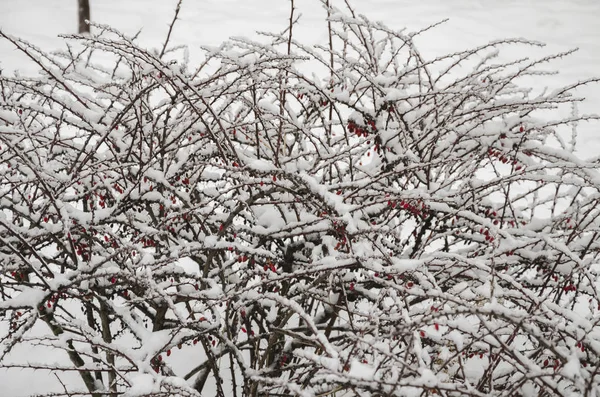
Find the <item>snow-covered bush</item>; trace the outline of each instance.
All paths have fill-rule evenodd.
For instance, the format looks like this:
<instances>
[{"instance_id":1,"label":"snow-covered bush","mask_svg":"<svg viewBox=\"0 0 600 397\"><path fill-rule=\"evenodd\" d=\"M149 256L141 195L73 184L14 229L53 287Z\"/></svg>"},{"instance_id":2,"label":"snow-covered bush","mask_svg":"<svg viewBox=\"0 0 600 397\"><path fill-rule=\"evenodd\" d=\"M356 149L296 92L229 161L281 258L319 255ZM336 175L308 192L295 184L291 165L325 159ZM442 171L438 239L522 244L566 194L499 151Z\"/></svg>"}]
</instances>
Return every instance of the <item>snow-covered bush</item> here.
<instances>
[{"instance_id":1,"label":"snow-covered bush","mask_svg":"<svg viewBox=\"0 0 600 397\"><path fill-rule=\"evenodd\" d=\"M96 25L92 36L67 36L67 51L52 54L0 32L42 69L38 77L0 75L0 367L50 370L65 382L47 395L208 396L597 396L600 392L600 309L598 278L600 172L597 159L583 160L574 155L577 122L598 117L578 115L572 91L586 80L552 92L535 93L516 84L522 76L550 77L537 66L567 54L536 60L497 61L497 49L507 45L538 45L524 40L501 40L476 48L427 60L414 45L414 35L396 31L348 11L327 8L329 40L323 47L306 46L293 33L293 22L283 34L266 35L261 43L239 38L205 50L205 62L190 66L185 47L148 51L110 27ZM19 356L12 351L23 345L60 352L52 356ZM83 382L71 381L73 371Z\"/></svg>"}]
</instances>

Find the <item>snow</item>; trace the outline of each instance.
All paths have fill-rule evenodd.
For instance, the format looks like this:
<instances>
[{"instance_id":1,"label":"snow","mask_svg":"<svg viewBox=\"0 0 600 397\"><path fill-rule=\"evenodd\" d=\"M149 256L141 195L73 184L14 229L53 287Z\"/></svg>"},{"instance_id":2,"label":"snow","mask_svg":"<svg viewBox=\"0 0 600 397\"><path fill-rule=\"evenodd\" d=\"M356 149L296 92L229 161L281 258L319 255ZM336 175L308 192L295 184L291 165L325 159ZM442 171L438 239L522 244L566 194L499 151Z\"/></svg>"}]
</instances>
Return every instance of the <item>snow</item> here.
<instances>
[{"instance_id":1,"label":"snow","mask_svg":"<svg viewBox=\"0 0 600 397\"><path fill-rule=\"evenodd\" d=\"M349 375L358 379L368 380L372 380L375 376L376 372L376 368L372 365L364 363L356 359L351 360Z\"/></svg>"},{"instance_id":2,"label":"snow","mask_svg":"<svg viewBox=\"0 0 600 397\"><path fill-rule=\"evenodd\" d=\"M462 350L464 345L464 339L462 335L459 331L455 330L452 331L446 335L447 340L448 339L455 345L457 350Z\"/></svg>"},{"instance_id":3,"label":"snow","mask_svg":"<svg viewBox=\"0 0 600 397\"><path fill-rule=\"evenodd\" d=\"M526 55L534 57L579 47L579 51L553 65L561 74L545 79L549 89L597 75L600 62L600 2L593 0L531 0L526 2L515 0L422 0L418 2L406 0L362 0L354 5L373 19L381 19L394 28L406 26L411 30L418 29L445 18L451 18L448 22L417 39L423 54L442 54L483 44L490 40L510 36L542 41L548 44L543 48L522 47L509 50L501 56L509 57ZM281 0L214 0L196 1L183 1L181 20L173 32L173 42L189 44L192 60L200 45L217 45L228 36L251 36L254 30L279 31L287 25L288 3ZM21 37L47 50L61 46L57 34L74 33L76 26L75 1L21 0L17 2L3 1L0 16L0 31ZM130 35L143 28L140 38L141 44L159 47L162 43L176 2L161 0L92 0L92 20L112 25ZM31 371L1 370L0 377L4 395L18 397L26 393L45 392L60 386L54 377ZM299 4L303 23L295 33L309 41L323 42L326 38L321 19L324 10L314 4ZM31 65L5 41L0 41L0 69L8 75L18 67L23 75L32 72ZM581 124L579 150L586 156L595 156L600 139L594 126ZM129 379L133 386L126 395L132 397L150 392L156 388L154 377L146 374L130 374ZM600 113L600 90L595 86L583 86L576 91L588 99L579 109L580 113ZM257 214L264 233L276 230L285 223L274 207L265 206L263 213ZM350 209L335 193L322 190L313 178L303 175L305 182L314 188L314 193L326 197L330 205L344 215ZM16 299L2 303L0 307L13 306L37 306L44 296L38 290L25 291ZM144 352L158 351L169 342L168 335L157 334L145 339ZM373 378L375 367L353 360L350 373L365 379ZM454 292L466 299L473 299L478 295L489 296L489 289L470 289L468 285L457 285ZM394 270L400 273L413 270L422 265L419 261L393 259ZM64 206L63 219L75 218L82 224L88 221L76 207ZM573 356L561 370L568 376L579 375L579 361ZM253 159L245 164L249 167L265 172L273 170L269 162ZM419 381L430 387L437 382L434 374L424 368ZM464 341L460 332L453 331L444 336L462 350ZM481 362L472 360L466 368L469 376L483 371ZM280 110L265 99L259 103L268 112L278 114ZM334 371L339 365L337 358L319 359ZM154 170L147 170L153 180L164 180L164 175ZM353 218L345 216L350 231L359 230ZM206 238L205 246L216 246L222 242ZM407 93L389 90L389 97L401 97ZM14 113L0 111L0 118L15 118ZM110 209L96 212L97 217L110 216ZM142 263L150 262L153 257L149 253L142 256ZM45 350L41 358L52 358L53 350ZM216 297L222 294L214 289L203 293ZM94 111L80 109L93 119ZM147 192L145 197L161 197L156 193ZM276 312L274 305L269 317L274 319ZM54 228L60 225L45 224L44 228ZM573 319L584 327L589 326L581 320ZM244 62L255 62L250 56ZM544 85L538 85L537 90L545 89ZM560 307L550 306L558 312Z\"/></svg>"},{"instance_id":4,"label":"snow","mask_svg":"<svg viewBox=\"0 0 600 397\"><path fill-rule=\"evenodd\" d=\"M581 369L580 364L579 358L578 358L576 353L574 353L563 367L561 371L566 377L573 378L581 377L580 372Z\"/></svg>"},{"instance_id":5,"label":"snow","mask_svg":"<svg viewBox=\"0 0 600 397\"><path fill-rule=\"evenodd\" d=\"M124 397L133 397L146 395L160 390L155 384L155 377L149 374L140 373L136 373L127 377L131 387L124 395Z\"/></svg>"}]
</instances>

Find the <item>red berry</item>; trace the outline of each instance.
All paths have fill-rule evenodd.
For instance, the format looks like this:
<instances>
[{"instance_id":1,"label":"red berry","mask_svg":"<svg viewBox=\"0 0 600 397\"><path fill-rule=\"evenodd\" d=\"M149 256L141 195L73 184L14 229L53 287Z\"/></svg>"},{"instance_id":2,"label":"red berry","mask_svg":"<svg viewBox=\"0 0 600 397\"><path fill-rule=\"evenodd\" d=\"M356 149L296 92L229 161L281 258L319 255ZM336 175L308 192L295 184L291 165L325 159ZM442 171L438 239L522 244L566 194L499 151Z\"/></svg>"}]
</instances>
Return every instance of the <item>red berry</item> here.
<instances>
[{"instance_id":1,"label":"red berry","mask_svg":"<svg viewBox=\"0 0 600 397\"><path fill-rule=\"evenodd\" d=\"M169 356L171 355L171 351L169 348L166 353L168 357Z\"/></svg>"}]
</instances>

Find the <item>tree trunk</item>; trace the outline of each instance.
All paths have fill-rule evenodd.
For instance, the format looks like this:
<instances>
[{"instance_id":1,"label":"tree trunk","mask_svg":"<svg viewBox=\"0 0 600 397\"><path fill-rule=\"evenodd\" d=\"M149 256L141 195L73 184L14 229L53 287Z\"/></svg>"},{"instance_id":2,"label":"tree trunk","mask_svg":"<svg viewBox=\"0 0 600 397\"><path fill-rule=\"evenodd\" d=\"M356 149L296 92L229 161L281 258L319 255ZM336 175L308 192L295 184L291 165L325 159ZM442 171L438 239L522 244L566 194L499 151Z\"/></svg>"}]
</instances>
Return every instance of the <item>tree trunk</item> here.
<instances>
[{"instance_id":1,"label":"tree trunk","mask_svg":"<svg viewBox=\"0 0 600 397\"><path fill-rule=\"evenodd\" d=\"M90 19L90 7L89 0L78 0L78 16L79 26L78 30L80 34L83 33L90 33L90 27L85 21Z\"/></svg>"}]
</instances>

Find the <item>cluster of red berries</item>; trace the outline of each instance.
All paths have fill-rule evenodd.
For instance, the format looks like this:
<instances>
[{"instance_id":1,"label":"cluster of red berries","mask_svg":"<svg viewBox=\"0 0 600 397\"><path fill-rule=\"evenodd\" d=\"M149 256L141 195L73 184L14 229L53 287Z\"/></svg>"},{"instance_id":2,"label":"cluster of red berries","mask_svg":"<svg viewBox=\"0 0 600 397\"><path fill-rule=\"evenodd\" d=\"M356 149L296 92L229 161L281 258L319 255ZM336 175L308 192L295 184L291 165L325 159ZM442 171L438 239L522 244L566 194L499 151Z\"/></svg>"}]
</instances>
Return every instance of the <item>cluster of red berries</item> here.
<instances>
[{"instance_id":1,"label":"cluster of red berries","mask_svg":"<svg viewBox=\"0 0 600 397\"><path fill-rule=\"evenodd\" d=\"M173 205L174 203L174 206L177 202L177 198L174 194L170 196L170 199Z\"/></svg>"},{"instance_id":2,"label":"cluster of red berries","mask_svg":"<svg viewBox=\"0 0 600 397\"><path fill-rule=\"evenodd\" d=\"M19 311L13 311L11 318L10 327L11 330L16 330L18 326L18 321L22 315L23 314Z\"/></svg>"},{"instance_id":3,"label":"cluster of red berries","mask_svg":"<svg viewBox=\"0 0 600 397\"><path fill-rule=\"evenodd\" d=\"M86 261L89 260L90 253L85 251L88 249L88 245L86 243L80 242L78 242L74 243L77 255L82 257L82 259Z\"/></svg>"},{"instance_id":4,"label":"cluster of red berries","mask_svg":"<svg viewBox=\"0 0 600 397\"><path fill-rule=\"evenodd\" d=\"M382 106L382 110L386 110L390 113L393 113L395 110L394 105L390 103L391 104L385 103Z\"/></svg>"},{"instance_id":5,"label":"cluster of red berries","mask_svg":"<svg viewBox=\"0 0 600 397\"><path fill-rule=\"evenodd\" d=\"M349 132L354 134L359 137L363 136L366 137L371 134L377 132L376 125L374 120L369 120L366 127L361 126L352 120L349 120L347 126Z\"/></svg>"},{"instance_id":6,"label":"cluster of red berries","mask_svg":"<svg viewBox=\"0 0 600 397\"><path fill-rule=\"evenodd\" d=\"M149 185L148 187L149 191L153 191L153 185ZM145 182L143 183L148 183L148 178L146 177L144 177L143 181Z\"/></svg>"},{"instance_id":7,"label":"cluster of red berries","mask_svg":"<svg viewBox=\"0 0 600 397\"><path fill-rule=\"evenodd\" d=\"M550 360L549 359L545 359L543 363L544 368L545 367L549 367L552 366L555 371L560 366L560 362L559 359L554 359L554 363L551 365Z\"/></svg>"},{"instance_id":8,"label":"cluster of red berries","mask_svg":"<svg viewBox=\"0 0 600 397\"><path fill-rule=\"evenodd\" d=\"M172 234L176 234L176 232L175 227L171 225L167 225L166 228L166 230Z\"/></svg>"},{"instance_id":9,"label":"cluster of red berries","mask_svg":"<svg viewBox=\"0 0 600 397\"><path fill-rule=\"evenodd\" d=\"M463 350L462 355L468 358L471 358L475 357L476 354L478 354L480 359L483 359L484 355L484 352L478 351L480 352L473 351L475 352L470 352L464 351Z\"/></svg>"},{"instance_id":10,"label":"cluster of red berries","mask_svg":"<svg viewBox=\"0 0 600 397\"><path fill-rule=\"evenodd\" d=\"M114 189L121 194L124 192L123 188L117 183L116 182L113 186Z\"/></svg>"},{"instance_id":11,"label":"cluster of red berries","mask_svg":"<svg viewBox=\"0 0 600 397\"><path fill-rule=\"evenodd\" d=\"M281 358L280 356L279 365L280 367L284 367L289 361L289 358L287 354L282 354Z\"/></svg>"},{"instance_id":12,"label":"cluster of red berries","mask_svg":"<svg viewBox=\"0 0 600 397\"><path fill-rule=\"evenodd\" d=\"M13 271L12 270L11 275L16 281L24 280L25 278L25 273L18 271Z\"/></svg>"},{"instance_id":13,"label":"cluster of red berries","mask_svg":"<svg viewBox=\"0 0 600 397\"><path fill-rule=\"evenodd\" d=\"M387 205L392 208L398 207L406 210L416 217L425 217L428 212L428 208L425 203L420 200L414 201L402 200L399 202L392 200L388 200Z\"/></svg>"},{"instance_id":14,"label":"cluster of red berries","mask_svg":"<svg viewBox=\"0 0 600 397\"><path fill-rule=\"evenodd\" d=\"M143 247L145 248L154 247L156 246L156 242L153 239L149 238L142 238L141 242Z\"/></svg>"},{"instance_id":15,"label":"cluster of red berries","mask_svg":"<svg viewBox=\"0 0 600 397\"><path fill-rule=\"evenodd\" d=\"M160 355L158 355L150 360L152 361L150 362L153 369L156 373L158 373L161 365L162 363L162 356Z\"/></svg>"},{"instance_id":16,"label":"cluster of red berries","mask_svg":"<svg viewBox=\"0 0 600 397\"><path fill-rule=\"evenodd\" d=\"M190 183L190 181L188 177L180 178L182 177L178 176L176 178L177 181L182 181L180 182L184 184L185 185L189 185Z\"/></svg>"},{"instance_id":17,"label":"cluster of red berries","mask_svg":"<svg viewBox=\"0 0 600 397\"><path fill-rule=\"evenodd\" d=\"M338 249L343 248L347 245L346 226L344 223L335 221L334 220L333 225L335 233L338 237L338 242L335 247L334 250L340 250Z\"/></svg>"},{"instance_id":18,"label":"cluster of red berries","mask_svg":"<svg viewBox=\"0 0 600 397\"><path fill-rule=\"evenodd\" d=\"M522 169L523 167L516 159L512 159L507 155L506 155L502 152L494 149L490 147L488 150L488 154L490 157L494 157L504 164L511 163L514 167L515 170L518 171Z\"/></svg>"},{"instance_id":19,"label":"cluster of red berries","mask_svg":"<svg viewBox=\"0 0 600 397\"><path fill-rule=\"evenodd\" d=\"M94 192L94 194L98 199L98 204L101 208L105 208L105 196L99 192ZM90 199L89 195L86 195L85 198L89 200ZM94 181L94 185L96 184ZM80 182L77 183L80 184Z\"/></svg>"},{"instance_id":20,"label":"cluster of red berries","mask_svg":"<svg viewBox=\"0 0 600 397\"><path fill-rule=\"evenodd\" d=\"M494 238L490 233L489 229L485 228L481 228L479 231L479 233L484 235L485 236L485 240L491 243L492 242L494 241Z\"/></svg>"},{"instance_id":21,"label":"cluster of red berries","mask_svg":"<svg viewBox=\"0 0 600 397\"><path fill-rule=\"evenodd\" d=\"M277 273L277 269L275 265L270 261L267 261L265 265L263 267L264 271L270 270L274 273Z\"/></svg>"},{"instance_id":22,"label":"cluster of red berries","mask_svg":"<svg viewBox=\"0 0 600 397\"><path fill-rule=\"evenodd\" d=\"M496 211L488 208L485 212L485 216L492 219L492 223L495 225L499 225L500 224L500 220ZM511 227L516 227L516 222L513 220L506 220L507 221L503 221ZM523 220L521 223L523 226L527 224L527 222Z\"/></svg>"},{"instance_id":23,"label":"cluster of red berries","mask_svg":"<svg viewBox=\"0 0 600 397\"><path fill-rule=\"evenodd\" d=\"M51 309L56 302L58 302L59 298L64 298L67 296L63 293L57 293L59 294L54 294L50 296L50 297L46 303L46 307L49 309ZM44 306L43 305L39 307L39 310L42 311L44 310Z\"/></svg>"},{"instance_id":24,"label":"cluster of red berries","mask_svg":"<svg viewBox=\"0 0 600 397\"><path fill-rule=\"evenodd\" d=\"M572 221L571 218L567 218L565 221L565 225L568 229L572 229L573 227L573 223L570 221Z\"/></svg>"},{"instance_id":25,"label":"cluster of red berries","mask_svg":"<svg viewBox=\"0 0 600 397\"><path fill-rule=\"evenodd\" d=\"M105 242L107 243L114 248L118 248L119 246L116 240L116 239L109 237L111 236L105 235L104 238Z\"/></svg>"},{"instance_id":26,"label":"cluster of red berries","mask_svg":"<svg viewBox=\"0 0 600 397\"><path fill-rule=\"evenodd\" d=\"M245 327L241 327L241 331L244 333L248 333L249 335L254 336L255 334L253 330L251 329L247 330ZM213 340L213 347L215 343L214 342Z\"/></svg>"},{"instance_id":27,"label":"cluster of red berries","mask_svg":"<svg viewBox=\"0 0 600 397\"><path fill-rule=\"evenodd\" d=\"M336 251L344 248L347 244L347 240L346 236L341 236L338 240L338 241L335 247L334 248Z\"/></svg>"}]
</instances>

